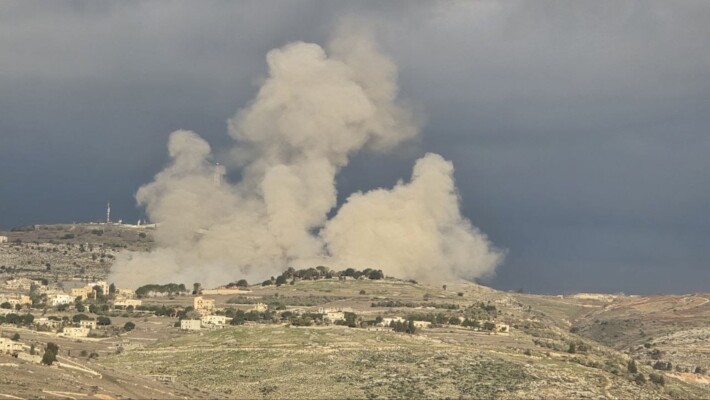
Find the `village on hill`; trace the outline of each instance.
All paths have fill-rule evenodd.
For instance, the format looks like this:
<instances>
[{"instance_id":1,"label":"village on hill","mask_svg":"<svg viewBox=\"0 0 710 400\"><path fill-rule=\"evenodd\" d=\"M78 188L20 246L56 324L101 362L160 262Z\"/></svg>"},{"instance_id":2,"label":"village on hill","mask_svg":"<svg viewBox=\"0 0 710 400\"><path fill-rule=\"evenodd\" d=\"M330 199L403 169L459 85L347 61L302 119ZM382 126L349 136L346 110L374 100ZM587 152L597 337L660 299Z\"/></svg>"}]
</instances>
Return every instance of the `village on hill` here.
<instances>
[{"instance_id":1,"label":"village on hill","mask_svg":"<svg viewBox=\"0 0 710 400\"><path fill-rule=\"evenodd\" d=\"M321 266L298 270L287 267L281 274L257 283L238 278L217 288L205 288L198 282L148 283L134 290L118 287L105 279L119 250L150 248L151 229L116 226L83 225L37 226L3 234L0 250L0 346L1 394L20 397L67 396L89 393L114 397L253 398L279 398L289 395L326 398L346 390L360 397L462 396L467 397L536 397L696 398L707 393L709 360L708 328L701 323L709 314L710 295L638 296L588 294L549 296L497 291L468 281L445 282L435 285L387 276L378 268L332 270ZM32 376L44 379L45 387L32 386L23 370L32 371Z\"/></svg>"}]
</instances>

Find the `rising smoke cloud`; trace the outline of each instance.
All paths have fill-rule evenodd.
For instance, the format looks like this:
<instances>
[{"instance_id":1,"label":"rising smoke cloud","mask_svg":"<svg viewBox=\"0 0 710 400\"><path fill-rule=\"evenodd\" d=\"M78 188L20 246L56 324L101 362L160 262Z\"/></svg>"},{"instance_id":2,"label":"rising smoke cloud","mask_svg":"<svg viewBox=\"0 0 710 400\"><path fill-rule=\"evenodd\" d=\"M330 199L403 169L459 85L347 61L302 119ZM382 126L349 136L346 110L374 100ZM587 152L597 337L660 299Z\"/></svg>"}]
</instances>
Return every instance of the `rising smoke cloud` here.
<instances>
[{"instance_id":1,"label":"rising smoke cloud","mask_svg":"<svg viewBox=\"0 0 710 400\"><path fill-rule=\"evenodd\" d=\"M386 152L419 134L417 119L397 98L397 70L395 64L378 50L371 38L362 31L342 30L328 46L328 52L317 44L296 42L267 53L269 75L253 101L229 120L229 134L235 141L229 165L240 168L242 179L237 183L222 182L221 171L215 169L209 144L194 132L179 130L170 135L168 146L171 163L148 184L141 187L136 196L139 205L144 206L151 221L160 224L155 234L156 248L150 253L127 252L120 255L108 279L122 286L136 287L147 283L200 282L211 287L241 278L261 279L279 273L288 266L374 267L383 269L386 274L432 281L459 277L474 278L492 273L504 256L459 211L459 200L453 178L453 164L436 154L428 154L416 162L410 183L399 182L394 188L352 194L329 221L327 215L337 206L336 176L354 153L364 150Z\"/></svg>"}]
</instances>

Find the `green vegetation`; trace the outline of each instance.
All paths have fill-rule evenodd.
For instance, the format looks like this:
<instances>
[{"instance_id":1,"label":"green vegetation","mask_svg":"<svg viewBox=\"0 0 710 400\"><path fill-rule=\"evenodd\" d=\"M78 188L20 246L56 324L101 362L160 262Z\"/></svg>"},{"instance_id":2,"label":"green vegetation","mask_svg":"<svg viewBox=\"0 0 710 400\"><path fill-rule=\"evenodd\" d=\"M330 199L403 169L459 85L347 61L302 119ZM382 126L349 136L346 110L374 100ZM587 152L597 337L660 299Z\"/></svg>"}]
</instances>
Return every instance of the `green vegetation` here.
<instances>
[{"instance_id":1,"label":"green vegetation","mask_svg":"<svg viewBox=\"0 0 710 400\"><path fill-rule=\"evenodd\" d=\"M59 352L59 346L52 342L48 342L46 348L46 349L41 361L44 364L50 366L56 361L58 352Z\"/></svg>"},{"instance_id":2,"label":"green vegetation","mask_svg":"<svg viewBox=\"0 0 710 400\"><path fill-rule=\"evenodd\" d=\"M184 284L168 283L170 284L159 285L161 284L150 284L139 287L135 292L138 298L159 294L168 295L175 295L185 293L187 293L187 290Z\"/></svg>"}]
</instances>

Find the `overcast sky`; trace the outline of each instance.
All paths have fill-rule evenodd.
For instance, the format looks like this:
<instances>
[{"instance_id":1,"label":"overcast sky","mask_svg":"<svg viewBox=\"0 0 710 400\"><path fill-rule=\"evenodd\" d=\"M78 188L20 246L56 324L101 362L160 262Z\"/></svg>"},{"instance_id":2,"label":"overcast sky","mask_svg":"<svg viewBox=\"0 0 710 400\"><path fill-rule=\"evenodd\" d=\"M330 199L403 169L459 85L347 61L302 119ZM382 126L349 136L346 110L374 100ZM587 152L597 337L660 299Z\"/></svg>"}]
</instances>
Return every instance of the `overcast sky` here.
<instances>
[{"instance_id":1,"label":"overcast sky","mask_svg":"<svg viewBox=\"0 0 710 400\"><path fill-rule=\"evenodd\" d=\"M509 255L493 279L483 282L497 288L552 293L591 291L638 293L710 291L710 2L704 1L447 1L435 2L237 1L146 2L124 1L0 1L0 230L24 224L100 220L110 199L114 216L133 223L144 214L135 204L134 193L167 163L166 138L174 129L194 129L217 149L230 144L225 121L251 100L266 72L266 51L296 40L324 43L345 18L370 25L382 48L399 66L401 94L425 121L421 140L388 155L359 155L339 177L340 199L353 191L393 185L400 177L408 178L414 159L431 150L453 161L464 214Z\"/></svg>"}]
</instances>

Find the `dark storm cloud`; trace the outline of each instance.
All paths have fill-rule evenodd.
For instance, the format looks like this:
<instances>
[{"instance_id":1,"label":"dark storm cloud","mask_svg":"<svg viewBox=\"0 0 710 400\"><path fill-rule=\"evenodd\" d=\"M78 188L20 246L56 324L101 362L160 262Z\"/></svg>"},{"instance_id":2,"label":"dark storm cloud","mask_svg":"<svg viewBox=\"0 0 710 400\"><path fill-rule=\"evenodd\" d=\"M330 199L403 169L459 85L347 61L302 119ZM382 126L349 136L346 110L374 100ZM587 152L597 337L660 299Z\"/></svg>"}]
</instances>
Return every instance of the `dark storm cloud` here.
<instances>
[{"instance_id":1,"label":"dark storm cloud","mask_svg":"<svg viewBox=\"0 0 710 400\"><path fill-rule=\"evenodd\" d=\"M424 151L435 151L454 161L465 214L500 246L510 249L508 259L490 283L497 287L556 292L586 290L657 292L707 291L710 280L710 190L706 171L710 170L710 49L710 6L705 2L595 1L567 3L536 1L514 2L377 2L350 4L343 2L130 2L0 2L0 226L101 218L106 200L111 199L115 213L133 221L143 215L134 206L133 192L164 165L166 136L177 128L195 129L217 147L228 143L225 120L251 99L265 70L264 55L268 50L294 40L325 42L342 18L353 18L372 26L383 47L399 63L401 92L426 119L422 142L389 157L366 155L357 158L340 179L341 197L352 190L390 185L409 171L412 161Z\"/></svg>"}]
</instances>

